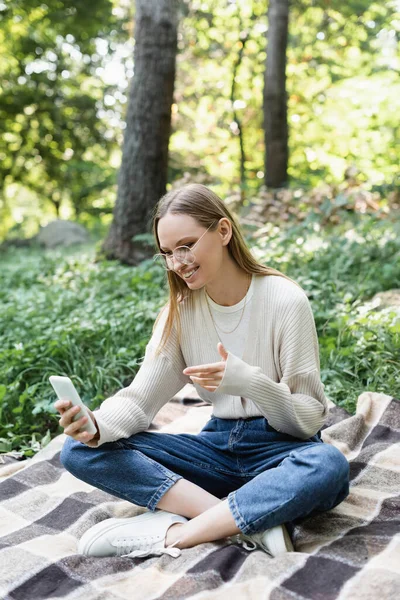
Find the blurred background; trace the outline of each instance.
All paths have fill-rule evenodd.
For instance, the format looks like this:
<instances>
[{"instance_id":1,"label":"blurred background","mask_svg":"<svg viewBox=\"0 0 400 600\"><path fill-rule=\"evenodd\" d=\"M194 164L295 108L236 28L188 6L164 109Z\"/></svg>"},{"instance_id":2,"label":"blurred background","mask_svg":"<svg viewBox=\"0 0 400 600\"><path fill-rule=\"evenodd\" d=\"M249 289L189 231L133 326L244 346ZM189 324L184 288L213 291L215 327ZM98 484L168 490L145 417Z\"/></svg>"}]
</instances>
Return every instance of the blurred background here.
<instances>
[{"instance_id":1,"label":"blurred background","mask_svg":"<svg viewBox=\"0 0 400 600\"><path fill-rule=\"evenodd\" d=\"M0 238L34 235L44 225L56 217L77 220L91 229L110 224L116 196L117 174L121 161L129 88L134 72L134 31L136 6L134 0L94 0L88 5L78 1L46 0L0 1L1 86L0 101L0 211ZM287 42L276 49L287 59L285 84L289 155L287 177L272 183L306 190L322 184L333 186L348 181L362 185L382 207L399 200L399 166L400 62L399 51L400 1L375 2L368 0L295 0L290 4ZM266 67L268 20L267 0L181 0L172 19L178 29L167 182L199 177L226 197L245 191L241 198L249 201L266 182L263 98ZM169 4L163 0L152 4Z\"/></svg>"}]
</instances>

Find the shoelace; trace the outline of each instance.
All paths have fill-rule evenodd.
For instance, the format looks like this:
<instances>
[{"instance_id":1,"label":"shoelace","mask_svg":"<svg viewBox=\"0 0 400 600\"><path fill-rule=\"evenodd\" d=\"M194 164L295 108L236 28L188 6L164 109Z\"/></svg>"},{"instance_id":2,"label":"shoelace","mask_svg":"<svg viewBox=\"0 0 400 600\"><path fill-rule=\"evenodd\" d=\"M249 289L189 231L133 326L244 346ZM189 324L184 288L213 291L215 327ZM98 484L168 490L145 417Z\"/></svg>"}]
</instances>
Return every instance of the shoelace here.
<instances>
[{"instance_id":1,"label":"shoelace","mask_svg":"<svg viewBox=\"0 0 400 600\"><path fill-rule=\"evenodd\" d=\"M253 551L257 549L259 547L258 546L254 541L248 540L245 539L242 534L237 534L231 538L233 542L238 544L245 548L245 549L249 551Z\"/></svg>"},{"instance_id":2,"label":"shoelace","mask_svg":"<svg viewBox=\"0 0 400 600\"><path fill-rule=\"evenodd\" d=\"M156 555L167 554L175 558L181 555L181 550L175 547L180 540L177 541L169 547L161 547L153 548L154 542L159 541L159 538L154 536L147 536L138 540L137 538L127 538L119 539L113 543L117 550L117 556L126 557L143 557L152 554Z\"/></svg>"}]
</instances>

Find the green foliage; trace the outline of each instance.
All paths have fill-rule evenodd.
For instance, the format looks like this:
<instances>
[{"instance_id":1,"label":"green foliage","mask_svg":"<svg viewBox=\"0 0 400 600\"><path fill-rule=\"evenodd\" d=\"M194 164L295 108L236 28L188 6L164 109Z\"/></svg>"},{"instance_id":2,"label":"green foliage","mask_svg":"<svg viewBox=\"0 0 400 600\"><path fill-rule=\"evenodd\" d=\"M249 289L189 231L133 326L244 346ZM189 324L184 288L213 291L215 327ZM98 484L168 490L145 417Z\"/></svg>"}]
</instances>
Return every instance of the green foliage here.
<instances>
[{"instance_id":1,"label":"green foliage","mask_svg":"<svg viewBox=\"0 0 400 600\"><path fill-rule=\"evenodd\" d=\"M93 409L119 389L129 384L136 373L158 311L166 299L165 272L150 259L134 269L106 261L96 262L95 248L89 246L62 251L10 250L2 256L3 267L0 273L0 335L2 339L0 360L0 451L18 450L27 456L32 455L53 436L61 432L53 405L55 397L48 381L50 374L70 375L87 406ZM353 220L336 226L321 227L315 214L311 220L282 229L271 224L252 233L248 229L247 238L254 254L261 262L277 268L297 281L308 294L313 310L320 342L321 372L327 395L335 402L353 412L358 394L368 390L400 397L399 379L400 315L390 308L378 310L370 300L377 292L400 287L400 224L389 220L379 220L367 215L353 215Z\"/></svg>"},{"instance_id":2,"label":"green foliage","mask_svg":"<svg viewBox=\"0 0 400 600\"><path fill-rule=\"evenodd\" d=\"M33 234L60 211L63 218L76 218L91 227L95 218L108 225L115 198L116 169L120 161L127 86L133 73L132 16L134 3L117 0L95 0L89 4L75 0L49 0L43 3L15 0L0 4L0 47L1 53L0 130L0 238ZM342 180L346 167L354 164L370 187L394 186L398 177L398 154L400 91L398 79L400 15L397 2L379 2L371 0L295 0L290 3L289 43L287 54L287 80L290 154L289 173L293 186L316 187L322 180L333 185ZM185 172L211 180L220 193L239 190L240 158L239 130L235 118L241 123L245 152L246 197L251 197L264 180L263 88L266 57L267 3L254 0L221 2L214 0L186 0L180 3L181 14L169 165L169 182L181 178ZM104 73L122 72L112 85ZM233 82L234 68L241 54L240 65Z\"/></svg>"},{"instance_id":3,"label":"green foliage","mask_svg":"<svg viewBox=\"0 0 400 600\"><path fill-rule=\"evenodd\" d=\"M76 216L95 199L102 196L102 192L115 184L115 168L110 165L110 155L118 138L110 123L106 102L107 98L112 98L114 103L118 97L115 86L108 86L99 81L106 55L116 48L116 43L126 36L120 31L124 20L114 17L112 0L95 0L89 4L75 1L49 0L42 4L29 0L15 1L0 5L0 46L2 58L0 73L2 84L0 94L0 207L3 219L0 237L5 233L3 229L11 224L11 204L21 205L19 195L30 193L38 202L40 212L53 211L57 214L62 203L70 203ZM32 214L31 219L36 220L38 215Z\"/></svg>"},{"instance_id":4,"label":"green foliage","mask_svg":"<svg viewBox=\"0 0 400 600\"><path fill-rule=\"evenodd\" d=\"M287 82L290 155L289 174L292 182L308 187L317 185L322 180L329 183L341 181L346 168L354 163L366 179L377 185L393 182L398 170L398 152L396 145L399 134L400 91L398 77L400 60L397 40L400 29L398 3L366 0L352 0L348 2L319 0L297 0L291 3L287 60ZM248 35L236 81L235 109L240 118L243 131L247 181L250 194L262 183L264 169L263 92L266 55L267 3L254 1L222 3L213 0L192 3L192 9L182 24L175 96L176 101L171 142L171 176L181 177L182 169L206 172L219 182L224 192L239 186L239 153L238 132L234 120L234 109L230 97L233 67L241 49L241 40Z\"/></svg>"},{"instance_id":5,"label":"green foliage","mask_svg":"<svg viewBox=\"0 0 400 600\"><path fill-rule=\"evenodd\" d=\"M395 3L381 3L368 0L357 0L346 3L319 1L298 2L292 11L291 32L288 53L288 78L290 138L290 174L293 179L314 186L322 179L328 182L340 180L347 166L354 163L367 179L376 184L393 181L398 173L398 152L395 145L399 134L399 123L393 116L400 108L400 90L397 74L399 66L399 52L395 41L400 29L399 13Z\"/></svg>"},{"instance_id":6,"label":"green foliage","mask_svg":"<svg viewBox=\"0 0 400 600\"><path fill-rule=\"evenodd\" d=\"M89 247L72 251L9 251L3 258L3 266L0 276L0 335L2 342L0 353L1 408L0 415L0 451L29 447L32 451L32 435L56 434L58 425L52 405L56 399L47 379L52 374L69 375L74 382L83 400L93 409L119 388L129 384L136 372L154 321L164 298L163 285L164 271L149 261L134 269L109 262L95 262L95 249Z\"/></svg>"},{"instance_id":7,"label":"green foliage","mask_svg":"<svg viewBox=\"0 0 400 600\"><path fill-rule=\"evenodd\" d=\"M336 403L353 412L358 395L365 391L383 392L400 398L400 383L398 378L400 338L400 311L388 308L377 311L371 300L376 293L391 289L400 289L400 224L389 220L379 221L370 216L353 216L352 222L343 223L339 226L322 228L315 218L283 230L271 225L257 239L253 252L268 264L286 273L301 285L309 297L313 310L320 342L321 374L327 395Z\"/></svg>"}]
</instances>

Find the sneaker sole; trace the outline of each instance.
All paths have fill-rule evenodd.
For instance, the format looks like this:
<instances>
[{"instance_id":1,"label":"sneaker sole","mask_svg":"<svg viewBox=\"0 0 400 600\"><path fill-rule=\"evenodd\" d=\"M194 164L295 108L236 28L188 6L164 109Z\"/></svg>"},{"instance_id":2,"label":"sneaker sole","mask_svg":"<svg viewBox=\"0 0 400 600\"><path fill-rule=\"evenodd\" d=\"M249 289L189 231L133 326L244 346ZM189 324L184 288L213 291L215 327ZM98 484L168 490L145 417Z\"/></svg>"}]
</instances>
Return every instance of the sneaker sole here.
<instances>
[{"instance_id":1,"label":"sneaker sole","mask_svg":"<svg viewBox=\"0 0 400 600\"><path fill-rule=\"evenodd\" d=\"M294 552L295 550L292 541L288 532L285 526L283 526L283 534L285 543L287 550L287 552Z\"/></svg>"},{"instance_id":2,"label":"sneaker sole","mask_svg":"<svg viewBox=\"0 0 400 600\"><path fill-rule=\"evenodd\" d=\"M269 540L270 544L268 551L272 556L276 556L290 552L294 552L294 548L288 532L285 526L281 525L276 528L276 532L279 537L279 542L274 535L275 539Z\"/></svg>"},{"instance_id":3,"label":"sneaker sole","mask_svg":"<svg viewBox=\"0 0 400 600\"><path fill-rule=\"evenodd\" d=\"M142 522L150 519L162 518L166 511L160 511L158 514L153 512L146 512L134 517L126 518L113 518L107 519L108 526L105 525L103 520L87 530L80 539L78 545L78 554L87 555L91 547L100 537L114 529L117 524L120 525L132 522L132 519L135 519L135 522Z\"/></svg>"}]
</instances>

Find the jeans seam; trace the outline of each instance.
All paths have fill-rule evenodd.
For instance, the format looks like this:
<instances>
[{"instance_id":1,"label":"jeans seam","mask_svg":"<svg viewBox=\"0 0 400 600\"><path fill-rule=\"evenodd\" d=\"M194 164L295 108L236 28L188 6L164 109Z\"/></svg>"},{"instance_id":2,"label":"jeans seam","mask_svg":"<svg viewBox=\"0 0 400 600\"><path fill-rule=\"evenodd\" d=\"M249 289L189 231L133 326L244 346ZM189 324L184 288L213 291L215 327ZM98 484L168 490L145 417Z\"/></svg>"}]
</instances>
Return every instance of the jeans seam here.
<instances>
[{"instance_id":1,"label":"jeans seam","mask_svg":"<svg viewBox=\"0 0 400 600\"><path fill-rule=\"evenodd\" d=\"M192 464L197 466L203 468L211 470L216 473L220 473L224 475L228 475L232 477L237 477L238 475L236 472L220 468L216 468L214 467L209 463L200 463L196 461L192 461ZM242 475L240 474L239 474L240 477Z\"/></svg>"},{"instance_id":2,"label":"jeans seam","mask_svg":"<svg viewBox=\"0 0 400 600\"><path fill-rule=\"evenodd\" d=\"M234 491L229 494L227 498L229 507L234 518L236 524L243 533L246 527L246 524L239 510L236 500L236 491Z\"/></svg>"}]
</instances>

